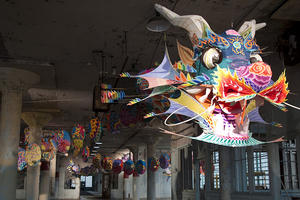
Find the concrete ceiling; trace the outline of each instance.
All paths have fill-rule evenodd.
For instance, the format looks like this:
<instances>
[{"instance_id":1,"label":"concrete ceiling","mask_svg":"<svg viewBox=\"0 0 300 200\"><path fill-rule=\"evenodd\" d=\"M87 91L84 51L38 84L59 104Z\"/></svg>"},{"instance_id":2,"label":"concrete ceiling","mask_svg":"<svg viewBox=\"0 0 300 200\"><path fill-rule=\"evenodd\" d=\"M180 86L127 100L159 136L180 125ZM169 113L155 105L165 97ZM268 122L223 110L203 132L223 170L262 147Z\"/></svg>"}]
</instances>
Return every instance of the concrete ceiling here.
<instances>
[{"instance_id":1,"label":"concrete ceiling","mask_svg":"<svg viewBox=\"0 0 300 200\"><path fill-rule=\"evenodd\" d=\"M151 67L162 59L164 48L162 34L147 31L145 27L149 19L155 15L153 4L159 3L173 9L179 14L197 14L204 17L216 32L222 32L232 26L237 29L246 20L255 18L258 22L265 21L270 25L265 29L257 33L257 39L262 46L272 46L276 37L280 34L290 22L285 20L270 19L273 14L283 5L284 1L280 0L164 0L132 0L126 1L116 0L106 1L92 0L88 1L76 0L69 1L63 0L26 1L6 0L0 3L0 25L1 29L0 40L0 55L3 65L11 65L30 70L40 74L41 78L40 84L29 90L24 99L24 109L51 109L59 112L54 120L49 123L49 128L62 127L70 128L76 122L87 123L88 118L92 116L92 92L98 78L98 69L93 60L92 51L98 49L113 57L113 65L117 67L117 73L119 73L127 55L129 59L123 71L129 71L134 63L137 71ZM185 32L179 28L171 27L167 32L167 44L172 61L178 60L176 49L176 39L190 47L190 43ZM113 150L129 137L127 133L117 142L110 141L116 145L110 146ZM128 84L126 80L121 80L118 85L132 87L132 83ZM127 41L127 52L126 54L124 35L126 31ZM287 2L292 2L299 7L296 0ZM118 110L118 106L113 106L112 110ZM265 37L265 34L272 35L272 37Z\"/></svg>"}]
</instances>

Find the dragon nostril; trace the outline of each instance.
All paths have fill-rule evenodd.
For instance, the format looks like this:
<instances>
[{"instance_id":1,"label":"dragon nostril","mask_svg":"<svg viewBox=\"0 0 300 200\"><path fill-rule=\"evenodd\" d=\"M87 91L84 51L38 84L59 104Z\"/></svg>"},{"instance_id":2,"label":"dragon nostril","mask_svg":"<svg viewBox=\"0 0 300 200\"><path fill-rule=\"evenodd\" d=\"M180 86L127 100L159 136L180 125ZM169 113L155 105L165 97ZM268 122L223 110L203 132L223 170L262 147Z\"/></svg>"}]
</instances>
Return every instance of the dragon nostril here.
<instances>
[{"instance_id":1,"label":"dragon nostril","mask_svg":"<svg viewBox=\"0 0 300 200\"><path fill-rule=\"evenodd\" d=\"M255 57L251 57L250 59L250 63L254 63L258 61Z\"/></svg>"}]
</instances>

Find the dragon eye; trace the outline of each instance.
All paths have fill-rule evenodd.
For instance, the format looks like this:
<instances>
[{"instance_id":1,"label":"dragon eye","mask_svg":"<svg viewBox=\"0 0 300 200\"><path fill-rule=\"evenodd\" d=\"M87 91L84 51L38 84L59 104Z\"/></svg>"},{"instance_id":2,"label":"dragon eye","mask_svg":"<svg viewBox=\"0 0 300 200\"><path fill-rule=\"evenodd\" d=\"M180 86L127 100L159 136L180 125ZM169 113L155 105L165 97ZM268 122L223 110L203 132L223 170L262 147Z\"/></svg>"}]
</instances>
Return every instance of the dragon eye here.
<instances>
[{"instance_id":1,"label":"dragon eye","mask_svg":"<svg viewBox=\"0 0 300 200\"><path fill-rule=\"evenodd\" d=\"M205 49L202 53L201 58L203 65L209 69L212 69L216 67L216 63L217 64L221 63L222 59L222 51L217 48L212 47Z\"/></svg>"},{"instance_id":2,"label":"dragon eye","mask_svg":"<svg viewBox=\"0 0 300 200\"><path fill-rule=\"evenodd\" d=\"M251 64L256 62L263 61L260 55L256 54L255 55L251 55L250 58L250 62Z\"/></svg>"}]
</instances>

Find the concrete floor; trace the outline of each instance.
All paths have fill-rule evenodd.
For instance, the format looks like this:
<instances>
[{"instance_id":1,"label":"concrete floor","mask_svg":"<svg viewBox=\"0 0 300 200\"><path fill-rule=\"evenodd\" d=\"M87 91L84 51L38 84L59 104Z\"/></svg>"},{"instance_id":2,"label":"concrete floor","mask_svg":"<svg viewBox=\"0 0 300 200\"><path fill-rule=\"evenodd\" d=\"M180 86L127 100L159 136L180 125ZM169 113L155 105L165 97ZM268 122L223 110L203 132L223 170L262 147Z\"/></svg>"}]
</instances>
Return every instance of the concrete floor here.
<instances>
[{"instance_id":1,"label":"concrete floor","mask_svg":"<svg viewBox=\"0 0 300 200\"><path fill-rule=\"evenodd\" d=\"M88 200L95 199L93 200L97 199L101 199L100 198L96 196L92 196L88 195L86 196L80 196L80 200Z\"/></svg>"}]
</instances>

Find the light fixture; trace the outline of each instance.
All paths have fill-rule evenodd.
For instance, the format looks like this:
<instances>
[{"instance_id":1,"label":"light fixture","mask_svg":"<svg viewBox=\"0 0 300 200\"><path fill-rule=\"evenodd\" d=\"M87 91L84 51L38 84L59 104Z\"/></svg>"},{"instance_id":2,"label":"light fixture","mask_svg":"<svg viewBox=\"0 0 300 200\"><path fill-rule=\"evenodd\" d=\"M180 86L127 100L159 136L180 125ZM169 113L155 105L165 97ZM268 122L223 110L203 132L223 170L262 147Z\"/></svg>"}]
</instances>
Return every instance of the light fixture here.
<instances>
[{"instance_id":1,"label":"light fixture","mask_svg":"<svg viewBox=\"0 0 300 200\"><path fill-rule=\"evenodd\" d=\"M148 21L146 26L147 30L154 32L163 32L167 30L167 28L168 30L171 24L165 19L161 16L160 15L157 11L156 13L156 16L153 17Z\"/></svg>"},{"instance_id":2,"label":"light fixture","mask_svg":"<svg viewBox=\"0 0 300 200\"><path fill-rule=\"evenodd\" d=\"M96 152L98 151L94 149L93 151L92 149L92 152Z\"/></svg>"},{"instance_id":3,"label":"light fixture","mask_svg":"<svg viewBox=\"0 0 300 200\"><path fill-rule=\"evenodd\" d=\"M101 142L95 142L95 144L100 145L103 143Z\"/></svg>"},{"instance_id":4,"label":"light fixture","mask_svg":"<svg viewBox=\"0 0 300 200\"><path fill-rule=\"evenodd\" d=\"M93 156L96 154L94 153L89 154L92 156Z\"/></svg>"},{"instance_id":5,"label":"light fixture","mask_svg":"<svg viewBox=\"0 0 300 200\"><path fill-rule=\"evenodd\" d=\"M97 149L101 148L99 147L101 146L95 146L92 148Z\"/></svg>"}]
</instances>

